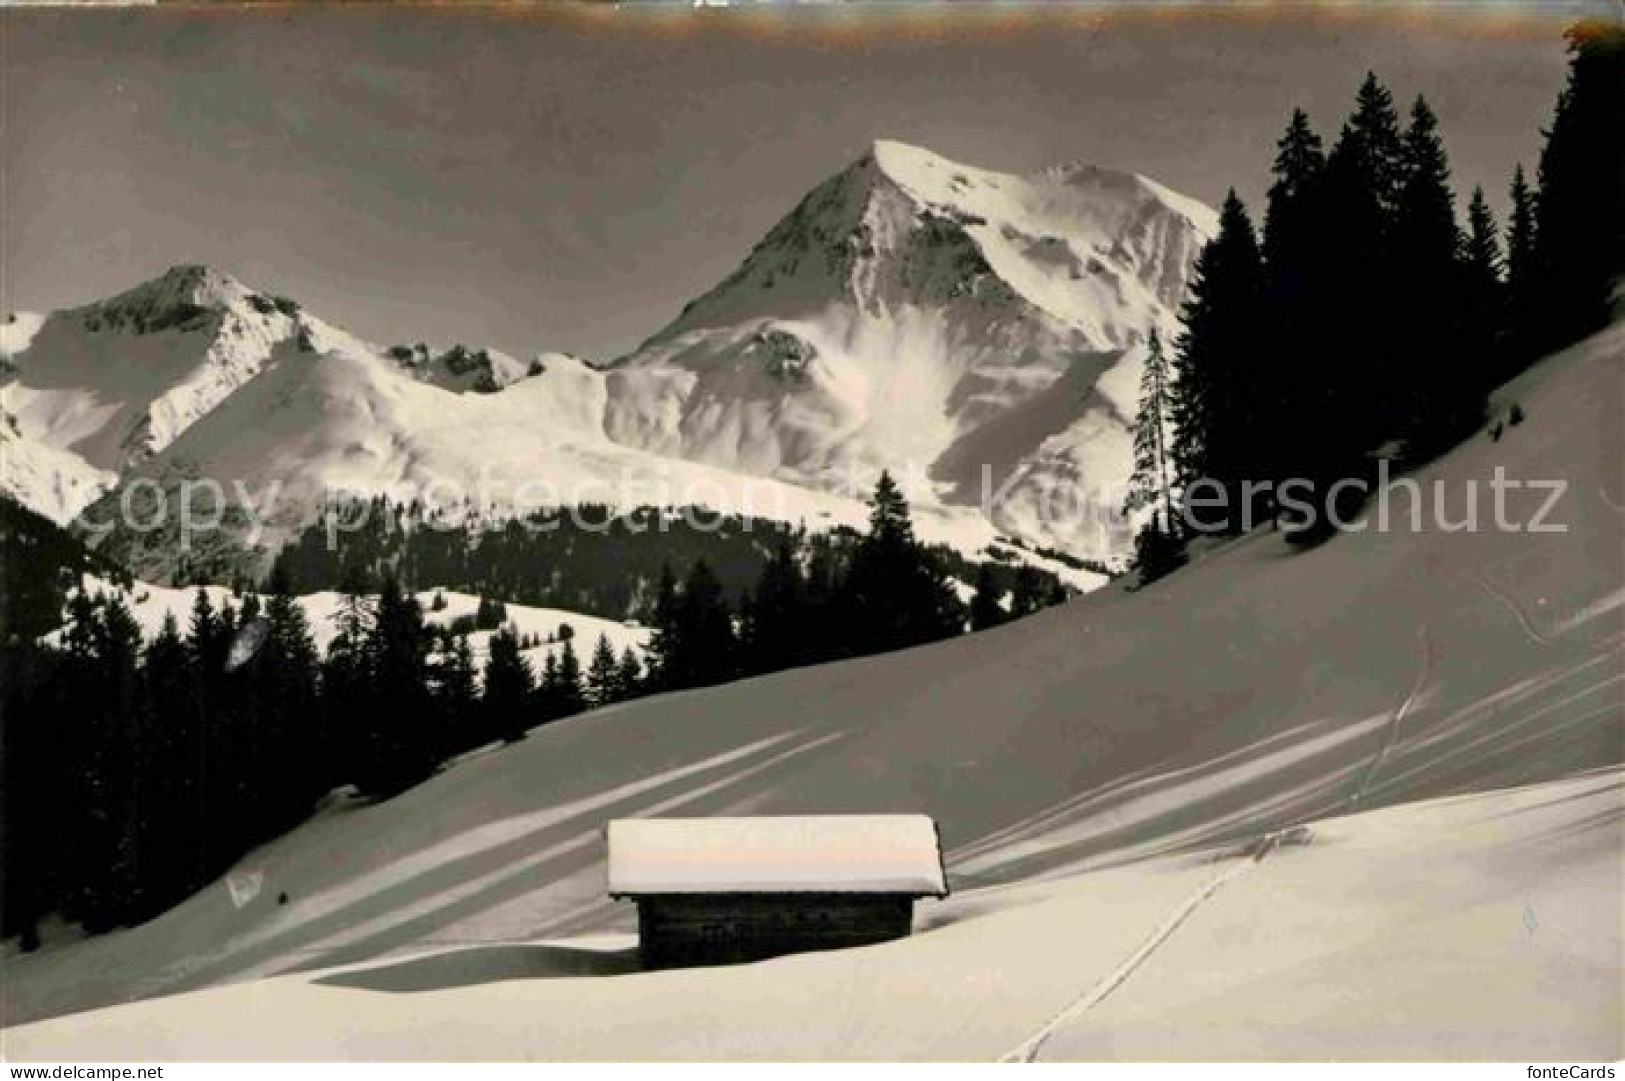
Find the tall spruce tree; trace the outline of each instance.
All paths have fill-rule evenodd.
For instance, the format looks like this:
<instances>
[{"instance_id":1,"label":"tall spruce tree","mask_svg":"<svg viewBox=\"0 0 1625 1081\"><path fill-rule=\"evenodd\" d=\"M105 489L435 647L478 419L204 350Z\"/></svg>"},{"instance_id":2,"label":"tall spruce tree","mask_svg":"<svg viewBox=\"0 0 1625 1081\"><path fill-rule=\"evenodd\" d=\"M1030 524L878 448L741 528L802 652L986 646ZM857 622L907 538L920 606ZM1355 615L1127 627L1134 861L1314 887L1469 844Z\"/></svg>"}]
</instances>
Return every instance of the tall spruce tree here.
<instances>
[{"instance_id":1,"label":"tall spruce tree","mask_svg":"<svg viewBox=\"0 0 1625 1081\"><path fill-rule=\"evenodd\" d=\"M1474 187L1468 206L1468 228L1464 246L1462 275L1463 301L1461 320L1463 339L1460 347L1468 353L1471 366L1478 378L1474 393L1482 397L1504 371L1503 355L1508 345L1507 285L1497 223L1481 187Z\"/></svg>"},{"instance_id":2,"label":"tall spruce tree","mask_svg":"<svg viewBox=\"0 0 1625 1081\"><path fill-rule=\"evenodd\" d=\"M143 800L144 763L131 760L139 741L138 669L141 647L140 631L123 600L115 595L94 606L88 627L90 642L86 709L90 720L90 739L85 748L86 804L85 861L73 912L90 932L106 931L135 917L140 911L141 852L140 820L134 811Z\"/></svg>"},{"instance_id":3,"label":"tall spruce tree","mask_svg":"<svg viewBox=\"0 0 1625 1081\"><path fill-rule=\"evenodd\" d=\"M1416 98L1402 145L1404 176L1389 257L1394 286L1389 301L1396 325L1405 330L1393 347L1392 386L1378 386L1389 393L1400 423L1380 435L1402 437L1413 447L1428 452L1454 440L1467 420L1477 415L1477 390L1485 385L1479 367L1484 361L1463 345L1464 276L1461 272L1462 237L1455 216L1448 161L1434 113L1423 97Z\"/></svg>"},{"instance_id":4,"label":"tall spruce tree","mask_svg":"<svg viewBox=\"0 0 1625 1081\"><path fill-rule=\"evenodd\" d=\"M144 916L152 916L205 883L208 869L197 843L198 788L204 768L202 718L191 659L173 616L166 613L159 632L146 647L142 672L144 745L140 757L147 765L149 783L137 812L142 820L140 829L148 838L140 873Z\"/></svg>"},{"instance_id":5,"label":"tall spruce tree","mask_svg":"<svg viewBox=\"0 0 1625 1081\"><path fill-rule=\"evenodd\" d=\"M260 786L267 836L286 829L306 817L317 799L336 781L330 757L322 753L325 740L321 719L319 692L319 657L304 609L289 592L286 578L274 578L265 608L265 638L251 664L254 694L268 707L261 714L265 726L257 739L263 752L258 766L266 781Z\"/></svg>"},{"instance_id":6,"label":"tall spruce tree","mask_svg":"<svg viewBox=\"0 0 1625 1081\"><path fill-rule=\"evenodd\" d=\"M1303 408L1314 423L1296 432L1295 473L1315 483L1317 504L1340 478L1363 471L1365 454L1400 431L1408 378L1400 352L1403 344L1386 317L1392 309L1391 255L1407 174L1404 143L1390 93L1369 73L1357 94L1355 109L1328 155L1316 215L1327 258L1320 262L1322 302L1312 313L1317 341L1299 362L1313 366L1312 383L1319 391Z\"/></svg>"},{"instance_id":7,"label":"tall spruce tree","mask_svg":"<svg viewBox=\"0 0 1625 1081\"><path fill-rule=\"evenodd\" d=\"M1257 363L1255 421L1259 450L1258 479L1279 485L1301 472L1300 454L1319 438L1315 431L1326 389L1318 357L1325 330L1339 301L1328 289L1330 253L1322 230L1326 160L1323 144L1303 110L1295 109L1276 147L1261 244L1264 263L1263 316L1257 329ZM1144 540L1152 554L1150 562L1162 566L1161 552L1178 544L1175 519L1167 514L1164 521L1150 523L1156 535ZM1144 576L1147 560L1137 558Z\"/></svg>"},{"instance_id":8,"label":"tall spruce tree","mask_svg":"<svg viewBox=\"0 0 1625 1081\"><path fill-rule=\"evenodd\" d=\"M1124 504L1124 512L1131 515L1148 507L1158 508L1170 523L1174 520L1172 471L1169 456L1171 401L1168 365L1157 330L1153 328L1149 334L1147 354L1140 383L1140 394L1133 439L1134 463Z\"/></svg>"},{"instance_id":9,"label":"tall spruce tree","mask_svg":"<svg viewBox=\"0 0 1625 1081\"><path fill-rule=\"evenodd\" d=\"M1200 252L1193 270L1188 297L1181 311L1182 330L1174 345L1171 411L1177 434L1171 448L1177 484L1188 493L1209 499L1222 493L1225 505L1188 518L1196 528L1215 532L1238 532L1245 517L1242 501L1244 481L1256 478L1262 470L1268 433L1259 431L1254 419L1256 340L1261 314L1262 256L1243 201L1231 190L1222 207L1218 233Z\"/></svg>"},{"instance_id":10,"label":"tall spruce tree","mask_svg":"<svg viewBox=\"0 0 1625 1081\"><path fill-rule=\"evenodd\" d=\"M1302 284L1301 276L1316 240L1313 199L1326 162L1322 140L1314 130L1306 113L1301 109L1294 109L1285 131L1277 143L1263 229L1263 257L1272 269L1272 281L1278 281L1281 292L1271 298L1282 302L1290 302Z\"/></svg>"},{"instance_id":11,"label":"tall spruce tree","mask_svg":"<svg viewBox=\"0 0 1625 1081\"><path fill-rule=\"evenodd\" d=\"M672 689L702 686L727 680L737 675L737 645L731 616L720 582L708 563L702 559L692 564L677 598L674 623L677 629L675 649L662 657L663 675Z\"/></svg>"},{"instance_id":12,"label":"tall spruce tree","mask_svg":"<svg viewBox=\"0 0 1625 1081\"><path fill-rule=\"evenodd\" d=\"M1527 183L1523 167L1520 163L1515 168L1510 188L1510 204L1506 249L1506 279L1508 338L1500 374L1504 378L1516 373L1535 353L1540 341L1540 277L1537 247L1537 219L1535 195Z\"/></svg>"},{"instance_id":13,"label":"tall spruce tree","mask_svg":"<svg viewBox=\"0 0 1625 1081\"><path fill-rule=\"evenodd\" d=\"M676 658L681 655L683 631L679 617L676 579L669 562L661 566L652 613L652 637L648 648L649 664L648 682L655 691L674 688Z\"/></svg>"},{"instance_id":14,"label":"tall spruce tree","mask_svg":"<svg viewBox=\"0 0 1625 1081\"><path fill-rule=\"evenodd\" d=\"M388 797L428 776L436 760L435 749L442 744L442 735L435 730L435 711L429 695L428 656L430 641L416 597L404 593L394 575L386 575L381 585L369 647L371 700L364 724L365 754L358 777L363 791L378 797Z\"/></svg>"},{"instance_id":15,"label":"tall spruce tree","mask_svg":"<svg viewBox=\"0 0 1625 1081\"><path fill-rule=\"evenodd\" d=\"M1410 169L1407 163L1407 152L1399 118L1390 92L1373 73L1368 71L1357 93L1355 108L1340 140L1347 149L1354 149L1362 160L1362 168L1366 170L1377 205L1390 223L1397 218Z\"/></svg>"},{"instance_id":16,"label":"tall spruce tree","mask_svg":"<svg viewBox=\"0 0 1625 1081\"><path fill-rule=\"evenodd\" d=\"M586 677L585 696L590 706L597 708L612 704L619 700L618 661L606 634L601 633L598 638L589 665Z\"/></svg>"},{"instance_id":17,"label":"tall spruce tree","mask_svg":"<svg viewBox=\"0 0 1625 1081\"><path fill-rule=\"evenodd\" d=\"M510 624L501 627L491 635L483 677L483 708L487 718L486 725L491 735L510 743L523 739L528 730L538 719L532 712L535 678L529 662L521 653L518 634L514 626Z\"/></svg>"},{"instance_id":18,"label":"tall spruce tree","mask_svg":"<svg viewBox=\"0 0 1625 1081\"><path fill-rule=\"evenodd\" d=\"M882 472L870 499L869 533L855 545L844 586L851 634L864 652L901 648L961 633L964 623L963 607L933 555L916 539L907 500L889 472Z\"/></svg>"},{"instance_id":19,"label":"tall spruce tree","mask_svg":"<svg viewBox=\"0 0 1625 1081\"><path fill-rule=\"evenodd\" d=\"M1625 25L1616 20L1597 19L1581 22L1567 31L1570 67L1540 159L1536 259L1539 269L1540 338L1536 345L1547 350L1570 343L1607 325L1614 303L1614 292L1625 272L1625 168L1621 168L1621 147L1625 145Z\"/></svg>"},{"instance_id":20,"label":"tall spruce tree","mask_svg":"<svg viewBox=\"0 0 1625 1081\"><path fill-rule=\"evenodd\" d=\"M641 693L644 676L643 666L629 645L623 651L619 661L616 677L616 700L629 700L636 697Z\"/></svg>"},{"instance_id":21,"label":"tall spruce tree","mask_svg":"<svg viewBox=\"0 0 1625 1081\"><path fill-rule=\"evenodd\" d=\"M565 639L560 651L557 665L552 708L554 717L566 717L580 712L587 706L582 669L571 639Z\"/></svg>"},{"instance_id":22,"label":"tall spruce tree","mask_svg":"<svg viewBox=\"0 0 1625 1081\"><path fill-rule=\"evenodd\" d=\"M806 654L804 635L805 582L792 545L788 539L781 541L763 564L745 623L743 650L746 670L755 673L778 671L804 662Z\"/></svg>"},{"instance_id":23,"label":"tall spruce tree","mask_svg":"<svg viewBox=\"0 0 1625 1081\"><path fill-rule=\"evenodd\" d=\"M437 662L432 669L432 693L442 716L442 727L446 734L446 754L456 754L474 748L484 741L490 734L484 723L472 650L466 633L444 631L439 638Z\"/></svg>"}]
</instances>

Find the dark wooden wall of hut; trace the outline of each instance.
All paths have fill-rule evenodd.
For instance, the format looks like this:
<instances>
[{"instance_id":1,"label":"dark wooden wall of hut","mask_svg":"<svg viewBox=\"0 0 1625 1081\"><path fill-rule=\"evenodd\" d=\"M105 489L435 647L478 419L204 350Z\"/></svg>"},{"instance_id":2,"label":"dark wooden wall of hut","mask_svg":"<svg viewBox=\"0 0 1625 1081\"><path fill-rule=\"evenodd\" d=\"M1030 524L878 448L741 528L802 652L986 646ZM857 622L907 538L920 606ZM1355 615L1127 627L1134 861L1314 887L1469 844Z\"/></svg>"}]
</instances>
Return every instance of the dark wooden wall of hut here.
<instances>
[{"instance_id":1,"label":"dark wooden wall of hut","mask_svg":"<svg viewBox=\"0 0 1625 1081\"><path fill-rule=\"evenodd\" d=\"M872 944L906 936L911 930L913 899L910 895L849 893L782 893L774 894L674 894L637 897L641 960L647 968L743 962L789 953Z\"/></svg>"}]
</instances>

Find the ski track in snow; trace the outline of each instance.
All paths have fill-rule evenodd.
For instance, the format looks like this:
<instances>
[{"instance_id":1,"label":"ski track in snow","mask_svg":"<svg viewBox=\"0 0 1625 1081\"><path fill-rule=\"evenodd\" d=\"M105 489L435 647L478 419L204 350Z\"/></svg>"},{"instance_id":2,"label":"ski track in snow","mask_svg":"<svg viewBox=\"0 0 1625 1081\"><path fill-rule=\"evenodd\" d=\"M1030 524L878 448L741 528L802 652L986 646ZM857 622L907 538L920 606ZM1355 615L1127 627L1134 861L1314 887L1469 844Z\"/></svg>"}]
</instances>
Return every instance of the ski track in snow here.
<instances>
[{"instance_id":1,"label":"ski track in snow","mask_svg":"<svg viewBox=\"0 0 1625 1081\"><path fill-rule=\"evenodd\" d=\"M1251 845L1247 860L1228 868L1206 882L1182 902L1124 962L1059 1012L1029 1038L999 1059L1003 1062L1036 1062L1045 1043L1060 1029L1073 1022L1108 997L1140 968L1198 909L1228 883L1258 867L1289 831L1301 828L1301 823L1264 834ZM1399 731L1431 679L1433 668L1433 646L1426 624L1417 626L1422 658L1415 681L1394 711L1381 746L1376 750L1348 801L1349 810L1357 809L1370 784L1398 741ZM1485 581L1478 581L1493 596L1501 596ZM1504 596L1502 600L1518 612L1515 602ZM1525 621L1525 629L1536 635L1531 627Z\"/></svg>"},{"instance_id":2,"label":"ski track in snow","mask_svg":"<svg viewBox=\"0 0 1625 1081\"><path fill-rule=\"evenodd\" d=\"M1597 492L1602 501L1617 514L1625 515L1625 505L1611 495L1607 490L1605 486L1599 483L1597 486Z\"/></svg>"},{"instance_id":3,"label":"ski track in snow","mask_svg":"<svg viewBox=\"0 0 1625 1081\"><path fill-rule=\"evenodd\" d=\"M1421 647L1421 663L1417 677L1405 698L1395 710L1382 745L1371 759L1355 790L1348 799L1349 810L1357 809L1380 768L1396 744L1401 726L1415 705L1431 677L1433 668L1433 648L1427 625L1418 625L1417 632Z\"/></svg>"},{"instance_id":4,"label":"ski track in snow","mask_svg":"<svg viewBox=\"0 0 1625 1081\"><path fill-rule=\"evenodd\" d=\"M1248 858L1208 880L1182 902L1123 963L1092 986L1089 990L1066 1006L1031 1036L1001 1058L1001 1062L1035 1063L1045 1044L1057 1031L1076 1020L1103 1001L1132 976L1183 924L1193 913L1229 882L1257 867L1275 847L1281 835L1276 831L1263 836L1252 846Z\"/></svg>"},{"instance_id":5,"label":"ski track in snow","mask_svg":"<svg viewBox=\"0 0 1625 1081\"><path fill-rule=\"evenodd\" d=\"M1533 643L1545 646L1552 645L1551 639L1537 627L1522 604L1509 593L1496 586L1484 574L1473 574L1470 579L1485 593L1498 602L1515 618L1526 635Z\"/></svg>"}]
</instances>

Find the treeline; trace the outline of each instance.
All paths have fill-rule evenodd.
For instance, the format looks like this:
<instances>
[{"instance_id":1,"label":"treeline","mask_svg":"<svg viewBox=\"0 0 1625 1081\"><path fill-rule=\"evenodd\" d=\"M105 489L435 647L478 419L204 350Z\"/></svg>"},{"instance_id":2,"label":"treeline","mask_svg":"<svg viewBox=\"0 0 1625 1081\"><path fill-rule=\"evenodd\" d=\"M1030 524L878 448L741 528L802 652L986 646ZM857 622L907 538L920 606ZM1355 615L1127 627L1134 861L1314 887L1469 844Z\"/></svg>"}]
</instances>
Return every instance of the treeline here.
<instances>
[{"instance_id":1,"label":"treeline","mask_svg":"<svg viewBox=\"0 0 1625 1081\"><path fill-rule=\"evenodd\" d=\"M334 520L343 526L330 532L320 520L300 532L277 556L273 568L300 593L338 589L356 572L375 578L393 574L406 590L441 587L538 607L559 607L616 620L653 618L662 568L706 563L735 611L757 583L762 563L787 544L801 562L839 563L859 538L858 532L840 525L820 533L770 520L718 514L697 508L669 509L646 507L623 512L607 506L587 505L496 523L448 523L436 509L393 503L381 498L333 507ZM1055 575L997 558L986 571L1005 592L1049 593L1061 588ZM932 545L929 552L944 572L970 587L984 572L984 566L945 546Z\"/></svg>"},{"instance_id":2,"label":"treeline","mask_svg":"<svg viewBox=\"0 0 1625 1081\"><path fill-rule=\"evenodd\" d=\"M586 505L494 523L449 523L438 509L377 499L331 507L336 529L319 520L301 531L277 556L274 565L300 593L336 588L356 569L375 576L393 573L405 588L417 590L439 586L533 606L565 608L615 619L646 616L652 609L652 588L664 563L685 566L702 559L713 568L735 601L754 579L764 556L782 540L799 541L799 531L782 523L699 511L640 508L623 514L608 506Z\"/></svg>"},{"instance_id":3,"label":"treeline","mask_svg":"<svg viewBox=\"0 0 1625 1081\"><path fill-rule=\"evenodd\" d=\"M804 665L898 649L996 625L1066 599L1068 592L1053 576L1026 566L981 565L969 606L962 602L937 552L917 541L905 497L888 474L882 474L872 497L868 532L845 546L819 546L803 561L789 540L781 540L735 608L729 604L719 579L704 561L695 563L680 583L667 567L660 577L653 609L649 680L659 690L682 689Z\"/></svg>"},{"instance_id":4,"label":"treeline","mask_svg":"<svg viewBox=\"0 0 1625 1081\"><path fill-rule=\"evenodd\" d=\"M275 571L264 595L246 593L217 607L200 588L185 629L168 616L158 634L146 643L121 593L66 595L66 622L57 633L68 583L47 573L26 609L9 602L3 636L0 759L4 803L0 849L0 931L33 949L39 919L55 912L93 932L147 920L219 876L244 852L303 821L326 793L349 784L365 798L384 799L430 776L447 758L495 741L517 741L538 724L655 691L683 689L809 663L923 643L1026 614L1067 595L1053 578L1028 569L985 566L968 610L935 553L915 539L906 501L887 475L874 492L869 531L846 544L820 546L807 558L785 537L735 605L706 561L696 559L680 582L668 568L659 575L648 664L600 636L585 668L566 634L536 673L501 602L484 599L467 625L436 626L392 572L376 582L360 567L347 571L326 656L319 654L305 614L284 571ZM469 638L474 624L494 626L480 668ZM72 580L91 565L59 552ZM44 522L38 534L71 547L74 542ZM26 551L47 550L30 534Z\"/></svg>"},{"instance_id":5,"label":"treeline","mask_svg":"<svg viewBox=\"0 0 1625 1081\"><path fill-rule=\"evenodd\" d=\"M1465 226L1458 219L1447 154L1435 113L1419 96L1403 120L1378 77L1369 74L1329 151L1302 109L1294 111L1277 145L1261 231L1233 190L1223 205L1218 233L1199 256L1170 357L1156 341L1141 396L1131 508L1156 507L1139 541L1140 561L1153 576L1175 565L1193 527L1205 533L1235 533L1276 516L1289 480L1319 523L1327 523L1339 479L1368 476L1376 456L1412 465L1444 450L1482 423L1487 391L1553 350L1595 332L1609 321L1615 283L1625 265L1625 172L1618 157L1625 142L1625 35L1617 23L1588 23L1569 31L1571 67L1531 186L1520 166L1510 178L1510 221L1501 229L1481 189L1468 198ZM1173 506L1201 485L1204 507Z\"/></svg>"}]
</instances>

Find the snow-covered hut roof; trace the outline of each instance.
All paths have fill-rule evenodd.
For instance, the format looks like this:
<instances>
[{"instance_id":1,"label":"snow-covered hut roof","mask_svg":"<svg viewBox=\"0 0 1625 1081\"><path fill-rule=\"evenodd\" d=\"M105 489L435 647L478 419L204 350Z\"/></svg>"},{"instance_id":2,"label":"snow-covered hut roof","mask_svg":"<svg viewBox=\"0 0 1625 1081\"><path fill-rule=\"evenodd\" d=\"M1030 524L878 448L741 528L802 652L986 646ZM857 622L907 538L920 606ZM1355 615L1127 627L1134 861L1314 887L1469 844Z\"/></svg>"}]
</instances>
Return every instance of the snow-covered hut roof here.
<instances>
[{"instance_id":1,"label":"snow-covered hut roof","mask_svg":"<svg viewBox=\"0 0 1625 1081\"><path fill-rule=\"evenodd\" d=\"M896 893L945 897L947 889L935 822L925 815L848 815L776 817L625 819L612 821L608 828L608 892L616 897L676 893Z\"/></svg>"}]
</instances>

